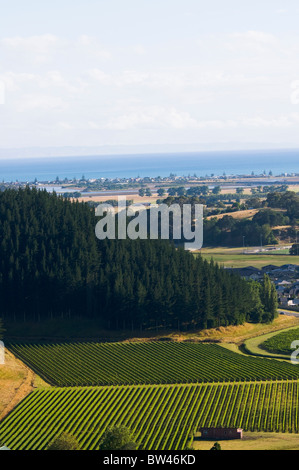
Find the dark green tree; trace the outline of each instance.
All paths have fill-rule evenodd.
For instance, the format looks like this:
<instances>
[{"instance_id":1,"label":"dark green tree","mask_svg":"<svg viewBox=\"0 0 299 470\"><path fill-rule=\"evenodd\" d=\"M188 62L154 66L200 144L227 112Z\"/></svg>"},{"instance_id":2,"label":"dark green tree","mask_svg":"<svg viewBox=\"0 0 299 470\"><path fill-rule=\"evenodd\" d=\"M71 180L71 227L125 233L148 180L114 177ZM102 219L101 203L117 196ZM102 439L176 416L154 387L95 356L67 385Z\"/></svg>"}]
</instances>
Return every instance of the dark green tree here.
<instances>
[{"instance_id":1,"label":"dark green tree","mask_svg":"<svg viewBox=\"0 0 299 470\"><path fill-rule=\"evenodd\" d=\"M221 447L221 446L217 441L210 450L214 451L215 450L222 450Z\"/></svg>"},{"instance_id":2,"label":"dark green tree","mask_svg":"<svg viewBox=\"0 0 299 470\"><path fill-rule=\"evenodd\" d=\"M136 450L137 445L134 439L130 430L125 426L114 426L107 429L104 433L100 442L99 446L99 450L105 451L108 450Z\"/></svg>"},{"instance_id":3,"label":"dark green tree","mask_svg":"<svg viewBox=\"0 0 299 470\"><path fill-rule=\"evenodd\" d=\"M157 193L159 197L163 197L166 193L165 189L163 188L159 188L157 191Z\"/></svg>"},{"instance_id":4,"label":"dark green tree","mask_svg":"<svg viewBox=\"0 0 299 470\"><path fill-rule=\"evenodd\" d=\"M95 235L95 227L99 219L95 214L94 209L87 204L35 189L0 191L0 281L1 315L6 325L15 322L39 322L52 319L57 320L76 317L95 320L110 329L159 327L181 329L234 325L249 321L265 321L264 312L268 315L267 321L274 317L275 309L273 293L262 297L262 291L256 288L251 292L251 284L238 276L183 249L181 241L157 240L98 240ZM209 243L236 242L241 246L245 235L247 244L254 243L259 236L260 225L248 221L242 224L229 216L221 220L209 219L205 225L205 235ZM196 204L199 200L198 196L167 197L166 203L183 205L187 201Z\"/></svg>"},{"instance_id":5,"label":"dark green tree","mask_svg":"<svg viewBox=\"0 0 299 470\"><path fill-rule=\"evenodd\" d=\"M215 186L212 191L213 194L217 195L221 193L221 187L219 186Z\"/></svg>"},{"instance_id":6,"label":"dark green tree","mask_svg":"<svg viewBox=\"0 0 299 470\"><path fill-rule=\"evenodd\" d=\"M278 306L278 302L277 293L274 285L271 281L268 275L264 274L263 281L261 287L261 300L263 304L265 313L264 314L264 321L269 322L273 321L276 318L278 314L277 310Z\"/></svg>"},{"instance_id":7,"label":"dark green tree","mask_svg":"<svg viewBox=\"0 0 299 470\"><path fill-rule=\"evenodd\" d=\"M299 244L297 243L298 244L293 244L293 245L290 250L290 255L295 256L299 256Z\"/></svg>"},{"instance_id":8,"label":"dark green tree","mask_svg":"<svg viewBox=\"0 0 299 470\"><path fill-rule=\"evenodd\" d=\"M0 317L0 340L3 340L3 336L5 331L3 321Z\"/></svg>"}]
</instances>

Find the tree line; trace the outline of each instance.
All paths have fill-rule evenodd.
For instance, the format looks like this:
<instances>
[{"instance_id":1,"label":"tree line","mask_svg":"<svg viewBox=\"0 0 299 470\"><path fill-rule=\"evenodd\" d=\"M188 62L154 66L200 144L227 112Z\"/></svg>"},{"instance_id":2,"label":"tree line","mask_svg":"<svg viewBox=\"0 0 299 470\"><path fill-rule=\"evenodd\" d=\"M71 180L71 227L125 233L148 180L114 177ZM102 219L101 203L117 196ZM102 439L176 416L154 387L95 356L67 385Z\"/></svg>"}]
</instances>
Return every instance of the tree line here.
<instances>
[{"instance_id":1,"label":"tree line","mask_svg":"<svg viewBox=\"0 0 299 470\"><path fill-rule=\"evenodd\" d=\"M247 246L273 245L279 243L273 230L276 226L285 226L294 225L299 217L299 197L294 193L288 191L284 193L275 192L269 194L262 204L258 198L251 198L250 203L259 210L252 218L237 218L225 213L221 218L215 216L218 212L212 212L204 209L204 242L206 246L242 246L245 242ZM161 202L169 205L174 204L182 205L187 203L193 206L196 204L205 204L206 202L204 198L191 196L181 196L179 197L168 197ZM237 210L244 209L235 202L229 210L224 207L225 212L233 212ZM294 235L292 230L290 230L290 235ZM218 208L222 202L218 202ZM247 202L245 209L249 207Z\"/></svg>"},{"instance_id":2,"label":"tree line","mask_svg":"<svg viewBox=\"0 0 299 470\"><path fill-rule=\"evenodd\" d=\"M152 326L204 328L241 324L245 321L272 321L276 314L276 295L266 278L262 284L247 281L217 265L176 247L168 240L98 240L95 235L95 226L98 220L93 209L83 202L72 202L62 196L35 189L26 188L17 190L10 189L0 193L0 291L1 299L0 316L6 321L41 321L45 319L71 317L96 318L108 328L144 328Z\"/></svg>"}]
</instances>

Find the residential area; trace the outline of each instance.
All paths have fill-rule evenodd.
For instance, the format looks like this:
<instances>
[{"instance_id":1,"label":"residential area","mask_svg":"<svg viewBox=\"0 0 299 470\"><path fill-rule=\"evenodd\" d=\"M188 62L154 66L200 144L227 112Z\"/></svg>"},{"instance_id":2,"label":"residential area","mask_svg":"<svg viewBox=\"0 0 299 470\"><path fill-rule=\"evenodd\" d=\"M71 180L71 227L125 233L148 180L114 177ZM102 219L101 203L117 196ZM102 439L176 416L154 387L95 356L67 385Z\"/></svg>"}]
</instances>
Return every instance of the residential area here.
<instances>
[{"instance_id":1,"label":"residential area","mask_svg":"<svg viewBox=\"0 0 299 470\"><path fill-rule=\"evenodd\" d=\"M275 285L278 296L279 308L288 308L299 311L299 265L293 264L286 264L281 266L272 265L268 265L261 268L260 269L252 266L237 268L225 268L237 273L242 277L243 277L247 280L261 281L266 273Z\"/></svg>"}]
</instances>

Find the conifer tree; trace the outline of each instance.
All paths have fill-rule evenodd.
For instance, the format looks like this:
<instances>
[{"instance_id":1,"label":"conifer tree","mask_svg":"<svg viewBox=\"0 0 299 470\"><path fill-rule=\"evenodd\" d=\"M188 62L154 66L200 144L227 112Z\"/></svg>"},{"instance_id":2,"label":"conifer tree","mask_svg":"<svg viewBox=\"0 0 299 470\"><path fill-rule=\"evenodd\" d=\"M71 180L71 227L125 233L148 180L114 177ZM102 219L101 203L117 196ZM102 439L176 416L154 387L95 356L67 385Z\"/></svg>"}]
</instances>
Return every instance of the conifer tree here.
<instances>
[{"instance_id":1,"label":"conifer tree","mask_svg":"<svg viewBox=\"0 0 299 470\"><path fill-rule=\"evenodd\" d=\"M94 233L97 220L93 208L86 204L33 188L15 190L9 189L0 193L0 280L1 314L5 322L16 321L41 321L65 316L98 319L111 328L162 326L168 328L207 328L232 324L236 325L248 321L272 321L277 311L277 300L275 288L267 276L261 285L248 282L236 275L228 272L212 261L211 263L180 248L176 248L172 242L167 240L98 240Z\"/></svg>"}]
</instances>

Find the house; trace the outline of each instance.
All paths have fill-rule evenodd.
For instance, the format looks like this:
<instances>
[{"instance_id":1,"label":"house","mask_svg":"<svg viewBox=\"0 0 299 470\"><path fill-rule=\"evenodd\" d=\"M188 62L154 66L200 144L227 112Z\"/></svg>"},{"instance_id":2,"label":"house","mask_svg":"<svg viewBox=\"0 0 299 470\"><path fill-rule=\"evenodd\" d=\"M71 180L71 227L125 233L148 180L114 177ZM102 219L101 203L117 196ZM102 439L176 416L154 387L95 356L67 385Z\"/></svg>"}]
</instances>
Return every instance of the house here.
<instances>
[{"instance_id":1,"label":"house","mask_svg":"<svg viewBox=\"0 0 299 470\"><path fill-rule=\"evenodd\" d=\"M262 271L268 273L278 268L276 267L278 266L272 265L266 265L268 266L264 266L262 269Z\"/></svg>"},{"instance_id":2,"label":"house","mask_svg":"<svg viewBox=\"0 0 299 470\"><path fill-rule=\"evenodd\" d=\"M260 279L260 278L262 274L260 270L254 267L250 266L242 268L236 268L232 269L232 271L247 279L251 279L256 280Z\"/></svg>"},{"instance_id":3,"label":"house","mask_svg":"<svg viewBox=\"0 0 299 470\"><path fill-rule=\"evenodd\" d=\"M277 287L276 285L276 291L279 293L284 293L285 289L283 286L278 285Z\"/></svg>"},{"instance_id":4,"label":"house","mask_svg":"<svg viewBox=\"0 0 299 470\"><path fill-rule=\"evenodd\" d=\"M284 280L280 282L277 284L280 286L291 286L292 284L291 282Z\"/></svg>"},{"instance_id":5,"label":"house","mask_svg":"<svg viewBox=\"0 0 299 470\"><path fill-rule=\"evenodd\" d=\"M202 439L224 440L237 439L242 439L243 437L243 430L240 428L221 428L214 427L216 428L210 428L204 427L200 429Z\"/></svg>"},{"instance_id":6,"label":"house","mask_svg":"<svg viewBox=\"0 0 299 470\"><path fill-rule=\"evenodd\" d=\"M297 297L299 294L299 287L294 287L290 289L289 292L290 296L293 297Z\"/></svg>"},{"instance_id":7,"label":"house","mask_svg":"<svg viewBox=\"0 0 299 470\"><path fill-rule=\"evenodd\" d=\"M288 264L281 266L280 269L283 270L295 272L298 268L298 265L291 264Z\"/></svg>"},{"instance_id":8,"label":"house","mask_svg":"<svg viewBox=\"0 0 299 470\"><path fill-rule=\"evenodd\" d=\"M289 298L284 296L280 296L282 297L279 297L279 303L280 307L287 307L289 306L288 301L289 303Z\"/></svg>"}]
</instances>

